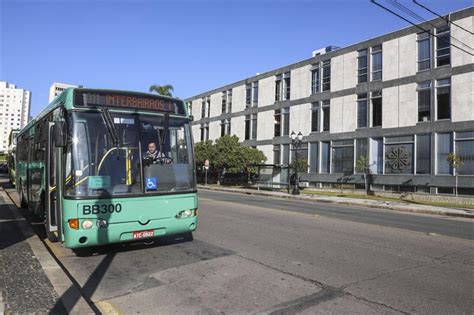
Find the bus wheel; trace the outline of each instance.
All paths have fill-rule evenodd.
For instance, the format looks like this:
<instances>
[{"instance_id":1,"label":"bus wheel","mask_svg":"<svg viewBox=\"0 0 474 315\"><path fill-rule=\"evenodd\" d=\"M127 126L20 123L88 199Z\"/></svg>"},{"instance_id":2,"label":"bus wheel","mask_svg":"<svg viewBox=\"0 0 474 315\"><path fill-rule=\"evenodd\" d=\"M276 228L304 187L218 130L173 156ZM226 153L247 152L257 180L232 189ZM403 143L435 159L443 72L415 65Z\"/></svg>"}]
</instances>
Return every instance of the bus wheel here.
<instances>
[{"instance_id":1,"label":"bus wheel","mask_svg":"<svg viewBox=\"0 0 474 315\"><path fill-rule=\"evenodd\" d=\"M57 231L52 232L50 231L49 230L49 226L47 220L45 222L45 227L46 235L49 241L53 243L58 242L58 238Z\"/></svg>"}]
</instances>

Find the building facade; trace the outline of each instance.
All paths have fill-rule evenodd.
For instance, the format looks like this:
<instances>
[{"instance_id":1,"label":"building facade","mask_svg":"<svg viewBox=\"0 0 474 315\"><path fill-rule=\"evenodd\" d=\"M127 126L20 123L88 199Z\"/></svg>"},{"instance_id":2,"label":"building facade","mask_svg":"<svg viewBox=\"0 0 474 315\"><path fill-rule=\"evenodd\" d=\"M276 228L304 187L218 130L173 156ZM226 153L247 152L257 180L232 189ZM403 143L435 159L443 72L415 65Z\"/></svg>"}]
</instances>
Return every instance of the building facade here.
<instances>
[{"instance_id":1,"label":"building facade","mask_svg":"<svg viewBox=\"0 0 474 315\"><path fill-rule=\"evenodd\" d=\"M0 81L0 152L6 153L8 150L8 138L12 129L22 129L28 122L30 112L31 92L24 89L17 88L16 85L4 81Z\"/></svg>"},{"instance_id":2,"label":"building facade","mask_svg":"<svg viewBox=\"0 0 474 315\"><path fill-rule=\"evenodd\" d=\"M474 70L473 57L474 37L465 30L473 31L474 11L473 7L450 14L450 18L455 24L447 24L444 19L436 19L346 47L317 54L311 58L185 99L195 119L192 127L195 142L210 139L214 140L225 134L237 135L244 146L253 146L263 151L267 158L266 163L278 166L290 164L295 155L289 136L293 131L304 135L299 157L308 161L308 170L300 178L315 187L330 187L342 183L360 188L364 181L356 166L362 155L368 158L370 170L370 182L373 190L406 191L425 193L452 194L455 183L454 174L459 174L459 194L474 195ZM455 170L451 167L447 158L452 152L462 159L464 165Z\"/></svg>"},{"instance_id":3,"label":"building facade","mask_svg":"<svg viewBox=\"0 0 474 315\"><path fill-rule=\"evenodd\" d=\"M70 88L75 88L80 86L63 83L58 83L56 82L52 84L49 91L49 103L50 103L60 94L66 89L72 87Z\"/></svg>"}]
</instances>

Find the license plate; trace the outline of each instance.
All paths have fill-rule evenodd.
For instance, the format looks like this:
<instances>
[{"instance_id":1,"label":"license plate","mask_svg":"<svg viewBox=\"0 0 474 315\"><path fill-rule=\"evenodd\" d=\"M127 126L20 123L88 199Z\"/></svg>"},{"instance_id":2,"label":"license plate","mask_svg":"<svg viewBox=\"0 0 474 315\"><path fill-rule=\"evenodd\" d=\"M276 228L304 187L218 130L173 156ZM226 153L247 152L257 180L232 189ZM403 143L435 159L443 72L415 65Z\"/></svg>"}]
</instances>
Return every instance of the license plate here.
<instances>
[{"instance_id":1,"label":"license plate","mask_svg":"<svg viewBox=\"0 0 474 315\"><path fill-rule=\"evenodd\" d=\"M139 239L153 237L154 235L154 230L147 230L143 231L137 231L133 232L133 239Z\"/></svg>"}]
</instances>

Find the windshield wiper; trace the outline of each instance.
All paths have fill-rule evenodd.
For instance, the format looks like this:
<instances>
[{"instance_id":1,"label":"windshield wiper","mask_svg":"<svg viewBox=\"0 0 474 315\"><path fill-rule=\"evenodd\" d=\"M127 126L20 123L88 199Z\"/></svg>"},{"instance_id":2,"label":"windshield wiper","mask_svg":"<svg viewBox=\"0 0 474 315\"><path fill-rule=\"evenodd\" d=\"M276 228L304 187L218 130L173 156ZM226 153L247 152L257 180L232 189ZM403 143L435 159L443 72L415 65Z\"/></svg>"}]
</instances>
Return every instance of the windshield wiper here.
<instances>
[{"instance_id":1,"label":"windshield wiper","mask_svg":"<svg viewBox=\"0 0 474 315\"><path fill-rule=\"evenodd\" d=\"M164 122L163 131L161 134L161 138L160 141L161 145L164 145L167 141L167 135L169 127L169 113L166 113L164 118Z\"/></svg>"},{"instance_id":2,"label":"windshield wiper","mask_svg":"<svg viewBox=\"0 0 474 315\"><path fill-rule=\"evenodd\" d=\"M101 114L103 119L111 138L115 145L119 146L119 140L118 133L113 122L113 120L108 109L102 109Z\"/></svg>"}]
</instances>

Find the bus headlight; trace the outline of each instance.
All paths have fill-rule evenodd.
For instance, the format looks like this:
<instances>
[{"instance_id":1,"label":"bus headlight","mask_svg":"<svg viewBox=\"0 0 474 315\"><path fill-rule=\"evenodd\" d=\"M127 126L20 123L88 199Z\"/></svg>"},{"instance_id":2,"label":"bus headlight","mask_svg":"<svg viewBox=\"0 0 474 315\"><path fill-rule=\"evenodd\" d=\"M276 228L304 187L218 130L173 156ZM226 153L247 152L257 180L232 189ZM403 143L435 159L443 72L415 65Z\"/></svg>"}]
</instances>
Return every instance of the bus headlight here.
<instances>
[{"instance_id":1,"label":"bus headlight","mask_svg":"<svg viewBox=\"0 0 474 315\"><path fill-rule=\"evenodd\" d=\"M184 210L179 212L176 216L176 218L181 219L188 218L192 216L193 216L193 210L191 210L187 209L189 210Z\"/></svg>"},{"instance_id":2,"label":"bus headlight","mask_svg":"<svg viewBox=\"0 0 474 315\"><path fill-rule=\"evenodd\" d=\"M86 230L91 229L93 226L93 222L90 220L84 220L82 223L82 228Z\"/></svg>"}]
</instances>

